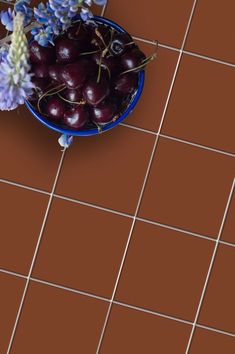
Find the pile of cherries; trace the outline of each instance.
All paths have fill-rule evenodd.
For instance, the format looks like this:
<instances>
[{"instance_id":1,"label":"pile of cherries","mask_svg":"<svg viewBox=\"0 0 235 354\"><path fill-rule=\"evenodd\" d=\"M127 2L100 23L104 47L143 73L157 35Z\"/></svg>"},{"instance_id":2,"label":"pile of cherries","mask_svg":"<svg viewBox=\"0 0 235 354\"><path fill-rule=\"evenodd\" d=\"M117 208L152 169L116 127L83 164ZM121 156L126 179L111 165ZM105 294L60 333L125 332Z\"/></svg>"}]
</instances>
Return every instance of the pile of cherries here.
<instances>
[{"instance_id":1,"label":"pile of cherries","mask_svg":"<svg viewBox=\"0 0 235 354\"><path fill-rule=\"evenodd\" d=\"M30 44L30 52L31 70L35 87L35 91L30 101L41 114L59 125L72 129L89 129L95 126L100 127L118 118L129 104L138 86L138 72L144 68L148 61L146 57L128 34L118 32L105 24L91 25L78 21L64 33L56 38L54 46L42 47L35 40Z\"/></svg>"}]
</instances>

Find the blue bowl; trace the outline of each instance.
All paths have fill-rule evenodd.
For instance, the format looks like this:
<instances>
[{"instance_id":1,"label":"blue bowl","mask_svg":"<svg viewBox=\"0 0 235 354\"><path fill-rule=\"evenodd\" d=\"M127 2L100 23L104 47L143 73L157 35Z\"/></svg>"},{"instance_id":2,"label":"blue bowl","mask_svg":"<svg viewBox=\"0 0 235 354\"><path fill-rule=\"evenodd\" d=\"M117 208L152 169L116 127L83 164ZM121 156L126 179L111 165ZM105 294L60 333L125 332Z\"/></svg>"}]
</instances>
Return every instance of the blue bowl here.
<instances>
[{"instance_id":1,"label":"blue bowl","mask_svg":"<svg viewBox=\"0 0 235 354\"><path fill-rule=\"evenodd\" d=\"M25 102L26 106L33 115L43 124L49 128L54 130L62 134L73 136L88 136L92 135L99 134L98 128L95 128L87 130L78 130L68 129L61 127L57 124L55 124L43 116L37 111L35 109L30 103L27 99ZM139 76L138 87L129 104L125 111L121 115L118 119L102 126L102 132L110 129L116 126L126 118L133 110L137 103L140 98L143 89L145 76L144 69L138 73ZM117 24L112 21L99 16L95 16L94 18L96 22L108 25L113 28L119 32L124 33L128 33L124 29Z\"/></svg>"}]
</instances>

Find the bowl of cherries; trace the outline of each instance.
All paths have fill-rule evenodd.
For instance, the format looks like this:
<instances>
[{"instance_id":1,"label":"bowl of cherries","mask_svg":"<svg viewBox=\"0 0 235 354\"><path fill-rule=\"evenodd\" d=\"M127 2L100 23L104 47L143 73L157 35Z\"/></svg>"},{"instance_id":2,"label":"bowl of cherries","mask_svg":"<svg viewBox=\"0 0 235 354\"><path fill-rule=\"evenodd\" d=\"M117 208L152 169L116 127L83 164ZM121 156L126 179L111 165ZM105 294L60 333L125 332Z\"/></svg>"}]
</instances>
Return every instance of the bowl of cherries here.
<instances>
[{"instance_id":1,"label":"bowl of cherries","mask_svg":"<svg viewBox=\"0 0 235 354\"><path fill-rule=\"evenodd\" d=\"M49 128L63 134L67 139L76 136L87 136L97 134L110 129L117 125L122 121L132 112L140 97L143 89L145 76L144 69L146 65L154 56L146 58L145 54L141 51L128 33L117 24L105 18L96 16L91 24L85 23L78 18L69 29L56 38L54 46L42 47L35 41L30 41L30 56L31 70L35 87L33 95L25 102L27 107L38 120Z\"/></svg>"}]
</instances>

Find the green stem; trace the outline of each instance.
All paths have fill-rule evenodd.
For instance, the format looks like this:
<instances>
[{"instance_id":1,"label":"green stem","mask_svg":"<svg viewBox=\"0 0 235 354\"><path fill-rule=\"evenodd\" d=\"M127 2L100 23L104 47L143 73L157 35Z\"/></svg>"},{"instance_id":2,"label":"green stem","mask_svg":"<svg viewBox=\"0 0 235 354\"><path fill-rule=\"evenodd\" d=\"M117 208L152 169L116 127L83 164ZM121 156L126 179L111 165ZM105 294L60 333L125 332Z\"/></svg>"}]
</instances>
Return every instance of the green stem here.
<instances>
[{"instance_id":1,"label":"green stem","mask_svg":"<svg viewBox=\"0 0 235 354\"><path fill-rule=\"evenodd\" d=\"M138 70L144 68L148 63L156 58L156 53L153 54L153 55L145 59L140 63L142 64L138 66L131 69L125 71L120 74L120 75L124 75L124 74Z\"/></svg>"},{"instance_id":2,"label":"green stem","mask_svg":"<svg viewBox=\"0 0 235 354\"><path fill-rule=\"evenodd\" d=\"M102 132L103 131L101 126L95 122L93 122L96 126L98 130L98 133L101 134Z\"/></svg>"},{"instance_id":3,"label":"green stem","mask_svg":"<svg viewBox=\"0 0 235 354\"><path fill-rule=\"evenodd\" d=\"M39 111L41 115L42 113L40 106L41 100L45 97L56 94L62 91L67 87L63 84L64 85L60 85L49 90L42 94L39 98L37 104L38 111Z\"/></svg>"},{"instance_id":4,"label":"green stem","mask_svg":"<svg viewBox=\"0 0 235 354\"><path fill-rule=\"evenodd\" d=\"M97 51L86 52L80 53L80 56L89 55L98 53L102 50L95 50Z\"/></svg>"},{"instance_id":5,"label":"green stem","mask_svg":"<svg viewBox=\"0 0 235 354\"><path fill-rule=\"evenodd\" d=\"M65 98L58 93L58 96L63 100L66 102L73 104L82 105L83 105L87 103L83 100L79 101L80 102L75 101L71 101Z\"/></svg>"},{"instance_id":6,"label":"green stem","mask_svg":"<svg viewBox=\"0 0 235 354\"><path fill-rule=\"evenodd\" d=\"M98 63L99 67L97 79L97 83L101 82L100 81L101 75L101 67L102 59L102 55L100 56L99 65Z\"/></svg>"}]
</instances>

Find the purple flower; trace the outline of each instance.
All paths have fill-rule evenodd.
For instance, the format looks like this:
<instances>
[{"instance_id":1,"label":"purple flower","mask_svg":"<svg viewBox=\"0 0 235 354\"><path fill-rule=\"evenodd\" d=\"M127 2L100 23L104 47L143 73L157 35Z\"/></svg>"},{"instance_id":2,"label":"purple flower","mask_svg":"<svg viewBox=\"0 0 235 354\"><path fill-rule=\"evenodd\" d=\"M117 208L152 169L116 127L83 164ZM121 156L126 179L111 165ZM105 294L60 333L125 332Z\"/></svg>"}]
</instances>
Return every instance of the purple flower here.
<instances>
[{"instance_id":1,"label":"purple flower","mask_svg":"<svg viewBox=\"0 0 235 354\"><path fill-rule=\"evenodd\" d=\"M1 22L5 27L8 31L13 31L13 22L15 14L15 11L10 8L8 8L8 10L0 12L0 18Z\"/></svg>"},{"instance_id":2,"label":"purple flower","mask_svg":"<svg viewBox=\"0 0 235 354\"><path fill-rule=\"evenodd\" d=\"M0 47L0 64L2 61L6 61L7 59L7 58L9 51L9 46L10 48L9 44L4 44L4 45Z\"/></svg>"},{"instance_id":3,"label":"purple flower","mask_svg":"<svg viewBox=\"0 0 235 354\"><path fill-rule=\"evenodd\" d=\"M58 140L58 141L60 145L61 146L65 148L67 148L72 144L73 140L73 136L68 135L64 134L62 135L61 135L59 139Z\"/></svg>"},{"instance_id":4,"label":"purple flower","mask_svg":"<svg viewBox=\"0 0 235 354\"><path fill-rule=\"evenodd\" d=\"M93 14L91 12L88 8L82 8L80 14L80 18L81 16L82 20L86 22L87 21L88 21L93 18Z\"/></svg>"},{"instance_id":5,"label":"purple flower","mask_svg":"<svg viewBox=\"0 0 235 354\"><path fill-rule=\"evenodd\" d=\"M96 5L102 6L106 4L107 0L93 0Z\"/></svg>"},{"instance_id":6,"label":"purple flower","mask_svg":"<svg viewBox=\"0 0 235 354\"><path fill-rule=\"evenodd\" d=\"M24 24L24 16L21 12L17 12L14 18L14 30L12 36L12 41L10 46L5 50L9 49L7 54L3 51L3 56L2 60L0 64L0 110L11 110L16 108L19 104L23 104L25 99L29 97L33 93L33 89L34 85L31 81L32 74L29 73L30 65L29 67L28 58L29 56L27 39L24 33L23 22Z\"/></svg>"},{"instance_id":7,"label":"purple flower","mask_svg":"<svg viewBox=\"0 0 235 354\"><path fill-rule=\"evenodd\" d=\"M24 100L32 94L32 90L34 86L31 80L31 75L22 69L21 73L19 74L9 61L0 63L0 110L12 110L16 108L19 104L24 104Z\"/></svg>"},{"instance_id":8,"label":"purple flower","mask_svg":"<svg viewBox=\"0 0 235 354\"><path fill-rule=\"evenodd\" d=\"M24 26L28 25L31 21L33 14L33 10L27 6L30 2L32 0L18 0L15 5L15 10L16 12L20 12L24 14Z\"/></svg>"},{"instance_id":9,"label":"purple flower","mask_svg":"<svg viewBox=\"0 0 235 354\"><path fill-rule=\"evenodd\" d=\"M54 34L53 30L51 26L44 26L39 28L35 28L30 32L33 34L34 38L40 45L45 47L49 45L50 42L53 46L54 45L53 38Z\"/></svg>"}]
</instances>

